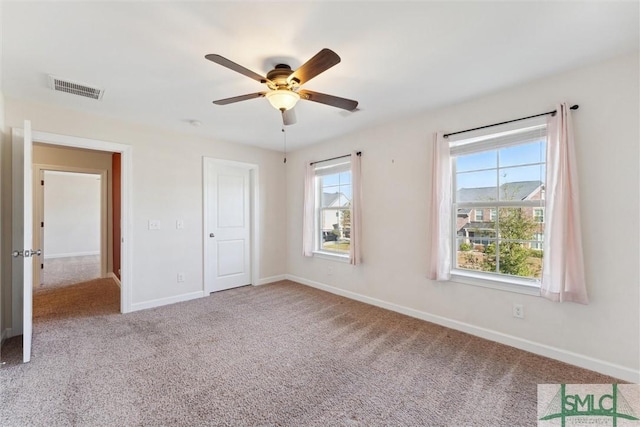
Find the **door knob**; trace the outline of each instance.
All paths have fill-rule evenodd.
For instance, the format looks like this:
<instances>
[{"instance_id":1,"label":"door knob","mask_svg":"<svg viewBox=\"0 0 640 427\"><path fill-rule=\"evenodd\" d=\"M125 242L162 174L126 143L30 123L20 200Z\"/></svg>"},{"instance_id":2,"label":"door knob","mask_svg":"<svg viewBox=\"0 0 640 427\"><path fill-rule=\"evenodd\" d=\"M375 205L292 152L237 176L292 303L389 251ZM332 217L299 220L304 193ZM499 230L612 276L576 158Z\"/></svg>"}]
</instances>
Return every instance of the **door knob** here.
<instances>
[{"instance_id":1,"label":"door knob","mask_svg":"<svg viewBox=\"0 0 640 427\"><path fill-rule=\"evenodd\" d=\"M210 238L214 238L215 237L214 233L210 233L209 236Z\"/></svg>"}]
</instances>

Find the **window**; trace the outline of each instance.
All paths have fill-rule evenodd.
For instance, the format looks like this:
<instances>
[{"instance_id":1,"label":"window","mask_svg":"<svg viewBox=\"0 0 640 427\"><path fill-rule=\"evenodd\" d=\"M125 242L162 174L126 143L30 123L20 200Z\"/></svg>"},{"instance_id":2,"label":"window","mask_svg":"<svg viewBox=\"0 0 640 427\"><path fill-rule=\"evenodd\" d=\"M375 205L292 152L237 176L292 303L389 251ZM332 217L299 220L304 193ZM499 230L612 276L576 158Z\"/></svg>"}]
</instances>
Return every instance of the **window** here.
<instances>
[{"instance_id":1,"label":"window","mask_svg":"<svg viewBox=\"0 0 640 427\"><path fill-rule=\"evenodd\" d=\"M544 221L544 209L542 208L535 208L534 210L533 208L533 213L534 221L539 223L543 223Z\"/></svg>"},{"instance_id":2,"label":"window","mask_svg":"<svg viewBox=\"0 0 640 427\"><path fill-rule=\"evenodd\" d=\"M534 240L536 240L537 241L531 244L531 248L537 250L542 250L543 248L544 234L542 233L534 233Z\"/></svg>"},{"instance_id":3,"label":"window","mask_svg":"<svg viewBox=\"0 0 640 427\"><path fill-rule=\"evenodd\" d=\"M315 251L336 255L348 256L350 248L351 228L351 214L352 184L349 158L343 159L333 163L325 162L317 165L315 171L317 189L315 210L316 226Z\"/></svg>"},{"instance_id":4,"label":"window","mask_svg":"<svg viewBox=\"0 0 640 427\"><path fill-rule=\"evenodd\" d=\"M543 260L542 245L544 233L544 199L546 140L546 125L536 124L522 128L503 131L477 137L450 141L453 190L453 220L452 235L455 242L452 246L452 273L493 280L520 282L525 279L534 283L541 277ZM485 221L484 211L489 211L489 221ZM475 212L472 219L471 212Z\"/></svg>"}]
</instances>

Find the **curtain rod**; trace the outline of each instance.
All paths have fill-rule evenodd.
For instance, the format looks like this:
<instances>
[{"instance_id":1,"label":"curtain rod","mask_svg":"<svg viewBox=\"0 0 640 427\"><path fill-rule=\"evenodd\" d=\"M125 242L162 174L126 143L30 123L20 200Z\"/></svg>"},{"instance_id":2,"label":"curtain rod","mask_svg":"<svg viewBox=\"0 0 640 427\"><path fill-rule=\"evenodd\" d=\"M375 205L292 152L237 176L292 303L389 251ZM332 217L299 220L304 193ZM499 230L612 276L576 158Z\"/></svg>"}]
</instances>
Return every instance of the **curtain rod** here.
<instances>
[{"instance_id":1,"label":"curtain rod","mask_svg":"<svg viewBox=\"0 0 640 427\"><path fill-rule=\"evenodd\" d=\"M528 119L542 116L551 114L552 115L556 114L557 110L551 111L535 115L525 117L517 119L507 121L493 124L474 128L455 132L442 135L445 138L454 135L482 129L496 126L510 123L514 122ZM580 107L577 104L570 107L571 110L576 110Z\"/></svg>"},{"instance_id":2,"label":"curtain rod","mask_svg":"<svg viewBox=\"0 0 640 427\"><path fill-rule=\"evenodd\" d=\"M346 155L340 156L339 156L322 160L309 163L312 165L323 162L334 160L351 156L351 154ZM357 156L361 156L361 152L359 151L355 153Z\"/></svg>"}]
</instances>

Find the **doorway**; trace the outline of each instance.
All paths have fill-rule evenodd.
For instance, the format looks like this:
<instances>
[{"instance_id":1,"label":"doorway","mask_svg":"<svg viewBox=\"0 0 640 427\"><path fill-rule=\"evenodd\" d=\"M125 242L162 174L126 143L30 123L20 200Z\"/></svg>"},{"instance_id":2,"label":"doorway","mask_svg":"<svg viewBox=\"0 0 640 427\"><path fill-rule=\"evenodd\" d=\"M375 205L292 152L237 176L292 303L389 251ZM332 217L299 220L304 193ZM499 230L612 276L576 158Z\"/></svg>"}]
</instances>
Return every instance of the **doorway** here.
<instances>
[{"instance_id":1,"label":"doorway","mask_svg":"<svg viewBox=\"0 0 640 427\"><path fill-rule=\"evenodd\" d=\"M36 189L34 232L37 247L42 249L42 259L34 267L34 289L48 289L75 284L105 277L107 273L107 171L76 168L34 165L34 173L40 179L34 180Z\"/></svg>"},{"instance_id":2,"label":"doorway","mask_svg":"<svg viewBox=\"0 0 640 427\"><path fill-rule=\"evenodd\" d=\"M11 327L7 334L8 338L22 336L22 361L26 363L31 359L31 348L33 313L32 309L33 283L32 255L37 255L40 250L28 249L33 247L33 171L32 153L33 141L46 146L56 146L71 147L91 151L106 151L118 158L121 192L120 214L121 227L118 242L113 246L118 246L121 259L120 273L121 277L118 281L119 311L123 313L131 312L131 247L130 238L132 234L131 217L131 181L132 169L131 146L123 144L91 139L31 130L30 120L24 120L24 129L12 128L12 232L13 246L20 249L14 249L14 259L12 271Z\"/></svg>"}]
</instances>

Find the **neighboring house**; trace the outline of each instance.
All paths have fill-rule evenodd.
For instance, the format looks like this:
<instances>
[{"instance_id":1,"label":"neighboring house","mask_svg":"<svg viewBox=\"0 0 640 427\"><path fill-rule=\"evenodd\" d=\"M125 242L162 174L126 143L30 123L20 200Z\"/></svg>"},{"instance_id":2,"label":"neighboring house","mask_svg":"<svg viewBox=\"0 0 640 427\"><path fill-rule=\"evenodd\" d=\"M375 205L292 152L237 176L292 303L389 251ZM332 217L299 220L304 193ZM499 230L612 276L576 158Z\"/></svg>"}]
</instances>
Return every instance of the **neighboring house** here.
<instances>
[{"instance_id":1,"label":"neighboring house","mask_svg":"<svg viewBox=\"0 0 640 427\"><path fill-rule=\"evenodd\" d=\"M458 209L456 221L457 236L463 238L463 242L486 246L495 235L497 214L497 210L489 205L496 200L496 187L480 187L478 188L462 188L457 191L457 202L487 202L487 208ZM540 180L535 181L523 181L504 184L500 186L500 199L517 201L526 200L544 200L544 185ZM535 221L540 223L540 227L533 237L539 243L532 243L527 246L534 249L542 249L542 240L544 232L544 207L537 208L523 207L523 211Z\"/></svg>"},{"instance_id":2,"label":"neighboring house","mask_svg":"<svg viewBox=\"0 0 640 427\"><path fill-rule=\"evenodd\" d=\"M345 208L349 206L351 201L342 192L329 193L323 192L322 197L322 204L323 208L322 213L322 227L323 241L334 241L341 237L350 238L350 226L344 226L342 218L342 214L339 208Z\"/></svg>"}]
</instances>

